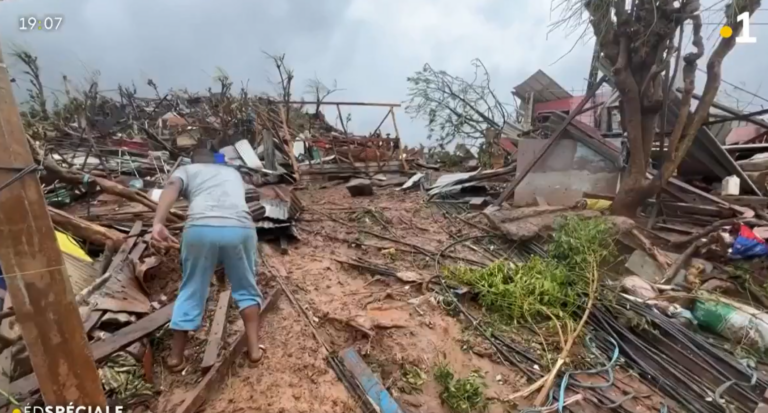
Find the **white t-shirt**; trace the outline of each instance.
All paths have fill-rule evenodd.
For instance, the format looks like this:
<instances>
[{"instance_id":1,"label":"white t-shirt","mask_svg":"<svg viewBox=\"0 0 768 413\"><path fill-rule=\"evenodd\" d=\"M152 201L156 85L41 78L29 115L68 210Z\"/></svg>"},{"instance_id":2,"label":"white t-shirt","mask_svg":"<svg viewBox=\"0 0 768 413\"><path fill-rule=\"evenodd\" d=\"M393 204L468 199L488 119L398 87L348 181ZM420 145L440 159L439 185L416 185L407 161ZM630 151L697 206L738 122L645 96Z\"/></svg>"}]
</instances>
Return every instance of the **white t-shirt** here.
<instances>
[{"instance_id":1,"label":"white t-shirt","mask_svg":"<svg viewBox=\"0 0 768 413\"><path fill-rule=\"evenodd\" d=\"M229 166L214 164L192 164L178 168L171 176L178 177L182 182L182 196L189 200L186 226L220 226L255 227L245 199L245 187L239 172L235 169Z\"/></svg>"}]
</instances>

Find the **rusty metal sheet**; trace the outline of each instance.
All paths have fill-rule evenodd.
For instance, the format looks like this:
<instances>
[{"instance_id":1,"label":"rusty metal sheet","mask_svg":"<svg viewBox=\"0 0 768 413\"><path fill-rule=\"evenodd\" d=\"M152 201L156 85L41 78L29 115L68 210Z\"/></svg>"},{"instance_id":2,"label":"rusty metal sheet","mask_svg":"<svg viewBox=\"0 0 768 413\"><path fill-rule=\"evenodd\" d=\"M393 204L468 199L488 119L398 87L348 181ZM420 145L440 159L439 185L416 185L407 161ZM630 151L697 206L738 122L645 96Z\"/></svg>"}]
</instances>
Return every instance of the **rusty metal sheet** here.
<instances>
[{"instance_id":1,"label":"rusty metal sheet","mask_svg":"<svg viewBox=\"0 0 768 413\"><path fill-rule=\"evenodd\" d=\"M95 303L94 310L101 310L117 312L142 313L149 313L151 310L151 305L147 296L145 295L143 287L136 275L136 268L134 262L127 260L124 264L115 269L114 273L105 286L95 293L90 300Z\"/></svg>"}]
</instances>

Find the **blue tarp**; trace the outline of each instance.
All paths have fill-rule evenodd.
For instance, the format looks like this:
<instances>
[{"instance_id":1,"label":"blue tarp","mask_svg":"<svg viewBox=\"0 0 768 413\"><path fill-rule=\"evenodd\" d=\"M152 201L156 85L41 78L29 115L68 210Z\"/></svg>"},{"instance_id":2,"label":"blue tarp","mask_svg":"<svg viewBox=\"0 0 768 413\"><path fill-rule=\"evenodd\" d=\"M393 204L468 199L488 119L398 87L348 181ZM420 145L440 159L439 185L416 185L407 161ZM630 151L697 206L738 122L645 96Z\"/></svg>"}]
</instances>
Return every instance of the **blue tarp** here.
<instances>
[{"instance_id":1,"label":"blue tarp","mask_svg":"<svg viewBox=\"0 0 768 413\"><path fill-rule=\"evenodd\" d=\"M746 259L762 257L768 255L768 247L765 242L759 237L749 228L743 225L742 225L738 236L735 240L728 258L735 259Z\"/></svg>"}]
</instances>

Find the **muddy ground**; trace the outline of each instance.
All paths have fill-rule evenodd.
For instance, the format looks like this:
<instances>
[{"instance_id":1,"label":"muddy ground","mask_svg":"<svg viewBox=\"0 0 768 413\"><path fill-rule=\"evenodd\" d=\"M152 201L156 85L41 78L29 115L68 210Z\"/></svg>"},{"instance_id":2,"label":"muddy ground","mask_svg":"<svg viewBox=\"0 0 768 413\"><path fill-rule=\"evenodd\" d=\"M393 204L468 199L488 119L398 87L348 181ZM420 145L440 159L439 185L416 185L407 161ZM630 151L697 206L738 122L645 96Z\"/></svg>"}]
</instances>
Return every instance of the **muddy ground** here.
<instances>
[{"instance_id":1,"label":"muddy ground","mask_svg":"<svg viewBox=\"0 0 768 413\"><path fill-rule=\"evenodd\" d=\"M405 283L393 277L376 275L336 261L360 258L420 276L425 280L436 273L434 259L409 251L413 248L359 232L361 228L438 252L454 240L449 233L457 235L478 233L476 227L446 218L433 204L426 204L421 193L403 193L390 189L379 190L371 198L351 198L342 186L327 189L299 191L306 209L297 225L302 239L291 244L287 255L281 255L277 244L260 243L260 251L274 272L284 274L287 286L310 315L326 345L335 352L353 345L405 408L412 412L447 413L439 398L439 386L433 381L432 372L437 361L446 361L459 377L479 371L487 385L486 396L492 401L489 412L502 412L514 405L498 402L529 385L521 372L498 363L490 346L460 319L451 315L422 283ZM300 313L284 295L276 308L263 320L262 335L267 351L265 360L256 368L247 367L240 359L219 392L211 397L202 410L208 412L355 412L361 410L325 362L324 349ZM155 377L159 378L163 391L158 411L167 411L182 401L188 391L200 378L199 365L207 334L206 327L197 333L188 352L193 362L183 374L171 374L163 370L161 358L167 350L167 344L156 352ZM427 375L420 392L403 393L403 366L416 366ZM265 293L278 287L273 272L261 265L259 283ZM453 254L483 262L489 260L468 247L461 246L451 250ZM230 316L233 322L226 335L231 339L241 328L235 307L230 307ZM217 294L212 290L206 323L210 322ZM484 220L478 217L475 222L483 226ZM637 405L639 411L651 411Z\"/></svg>"}]
</instances>

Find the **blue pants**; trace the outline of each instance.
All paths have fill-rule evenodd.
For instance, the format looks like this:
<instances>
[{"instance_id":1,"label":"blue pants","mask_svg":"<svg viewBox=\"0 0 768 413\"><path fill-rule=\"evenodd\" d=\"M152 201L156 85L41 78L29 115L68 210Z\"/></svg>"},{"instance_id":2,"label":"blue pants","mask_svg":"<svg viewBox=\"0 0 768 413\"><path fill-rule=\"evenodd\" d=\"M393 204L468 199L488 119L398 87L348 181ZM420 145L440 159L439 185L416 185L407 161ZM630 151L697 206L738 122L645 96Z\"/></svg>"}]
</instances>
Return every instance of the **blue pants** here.
<instances>
[{"instance_id":1,"label":"blue pants","mask_svg":"<svg viewBox=\"0 0 768 413\"><path fill-rule=\"evenodd\" d=\"M173 313L170 325L172 329L190 331L198 329L201 325L212 276L218 263L222 262L227 276L232 287L232 295L240 310L255 305L261 306L263 297L256 284L257 239L255 230L240 227L206 226L189 226L184 229L182 237L181 250L182 280L179 293L174 305Z\"/></svg>"}]
</instances>

